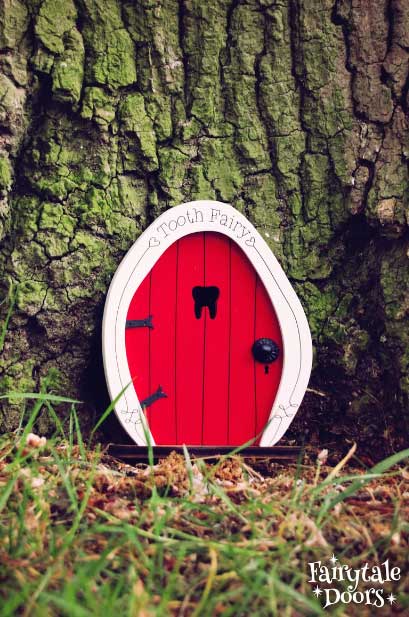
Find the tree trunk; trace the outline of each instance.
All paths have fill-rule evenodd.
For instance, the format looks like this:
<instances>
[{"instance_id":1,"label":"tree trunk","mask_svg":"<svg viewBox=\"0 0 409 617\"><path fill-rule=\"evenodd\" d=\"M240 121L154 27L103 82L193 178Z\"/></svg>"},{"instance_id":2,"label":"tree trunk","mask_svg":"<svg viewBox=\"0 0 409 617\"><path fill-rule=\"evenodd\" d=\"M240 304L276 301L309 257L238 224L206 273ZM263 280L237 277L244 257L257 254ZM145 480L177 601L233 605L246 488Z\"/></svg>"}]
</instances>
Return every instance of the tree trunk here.
<instances>
[{"instance_id":1,"label":"tree trunk","mask_svg":"<svg viewBox=\"0 0 409 617\"><path fill-rule=\"evenodd\" d=\"M2 350L2 391L35 391L41 387L81 398L84 424L102 409L104 386L99 343L105 292L120 260L142 230L165 209L187 200L206 198L229 202L249 217L268 242L295 287L309 318L316 350L311 388L289 436L314 443L358 440L362 448L380 454L403 446L408 427L409 359L408 111L409 5L406 0L248 0L4 0L1 6L0 155L0 217L3 314L11 313ZM0 422L2 431L16 428L24 404L13 398L5 405ZM52 422L45 409L38 429L48 430Z\"/></svg>"}]
</instances>

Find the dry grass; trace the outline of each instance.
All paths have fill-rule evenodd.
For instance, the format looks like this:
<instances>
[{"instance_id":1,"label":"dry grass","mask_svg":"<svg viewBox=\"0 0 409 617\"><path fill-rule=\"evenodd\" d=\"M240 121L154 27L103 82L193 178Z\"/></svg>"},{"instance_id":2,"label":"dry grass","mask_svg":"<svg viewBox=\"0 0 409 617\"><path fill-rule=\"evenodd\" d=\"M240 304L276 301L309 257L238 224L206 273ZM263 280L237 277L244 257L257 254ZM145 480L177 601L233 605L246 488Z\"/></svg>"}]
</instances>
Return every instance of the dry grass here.
<instances>
[{"instance_id":1,"label":"dry grass","mask_svg":"<svg viewBox=\"0 0 409 617\"><path fill-rule=\"evenodd\" d=\"M325 465L325 455L318 464L279 467L273 464L263 475L246 465L240 457L227 458L212 466L173 454L155 466L123 464L83 444L80 434L42 443L29 435L30 425L21 437L4 436L0 442L0 615L48 616L63 615L72 617L124 615L131 617L202 615L260 616L337 615L409 615L408 545L409 541L409 468L392 460L370 470L360 467L350 470L346 461L337 467ZM383 587L397 596L397 604L376 609L370 606L338 604L325 612L311 590L308 562L327 559L334 553L342 563L358 568L368 561L372 566L387 560L402 569L402 580Z\"/></svg>"}]
</instances>

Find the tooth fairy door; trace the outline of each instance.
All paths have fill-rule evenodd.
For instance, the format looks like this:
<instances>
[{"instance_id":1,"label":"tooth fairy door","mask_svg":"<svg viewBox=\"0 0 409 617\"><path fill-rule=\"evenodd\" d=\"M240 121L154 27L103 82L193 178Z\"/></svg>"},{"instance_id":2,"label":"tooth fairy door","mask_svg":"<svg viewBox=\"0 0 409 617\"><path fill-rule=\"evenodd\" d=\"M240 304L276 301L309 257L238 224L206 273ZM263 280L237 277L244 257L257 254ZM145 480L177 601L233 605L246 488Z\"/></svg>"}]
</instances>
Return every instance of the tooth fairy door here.
<instances>
[{"instance_id":1,"label":"tooth fairy door","mask_svg":"<svg viewBox=\"0 0 409 617\"><path fill-rule=\"evenodd\" d=\"M121 423L137 444L175 445L234 446L249 442L263 446L273 446L284 433L297 411L308 383L312 355L311 340L307 321L295 292L265 241L247 219L229 205L212 201L196 201L172 208L159 217L140 237L125 257L115 275L108 293L103 322L103 347L105 371L111 398L116 400L115 409Z\"/></svg>"}]
</instances>

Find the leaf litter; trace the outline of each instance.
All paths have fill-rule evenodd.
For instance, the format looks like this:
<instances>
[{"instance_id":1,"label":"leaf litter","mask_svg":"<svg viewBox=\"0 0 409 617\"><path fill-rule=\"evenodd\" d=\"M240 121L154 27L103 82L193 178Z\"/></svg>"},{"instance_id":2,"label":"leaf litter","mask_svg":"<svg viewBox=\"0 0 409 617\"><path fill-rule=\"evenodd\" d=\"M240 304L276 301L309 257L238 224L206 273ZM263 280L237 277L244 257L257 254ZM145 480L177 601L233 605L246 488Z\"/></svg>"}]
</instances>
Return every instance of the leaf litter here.
<instances>
[{"instance_id":1,"label":"leaf litter","mask_svg":"<svg viewBox=\"0 0 409 617\"><path fill-rule=\"evenodd\" d=\"M224 457L213 465L202 459L188 461L175 451L155 465L131 465L116 460L99 450L29 435L19 455L10 435L0 438L0 494L8 495L0 514L0 615L102 615L112 615L126 607L128 615L266 615L285 614L290 616L324 614L308 580L308 562L327 559L333 554L349 566L361 567L366 561L374 565L388 559L402 570L401 582L391 590L398 597L397 605L376 611L378 615L409 614L408 556L409 552L409 467L401 463L373 477L365 466L350 468L352 454L330 466L326 450L319 452L314 463L291 465L270 464L261 474L239 456ZM371 615L371 607L349 605L344 615Z\"/></svg>"}]
</instances>

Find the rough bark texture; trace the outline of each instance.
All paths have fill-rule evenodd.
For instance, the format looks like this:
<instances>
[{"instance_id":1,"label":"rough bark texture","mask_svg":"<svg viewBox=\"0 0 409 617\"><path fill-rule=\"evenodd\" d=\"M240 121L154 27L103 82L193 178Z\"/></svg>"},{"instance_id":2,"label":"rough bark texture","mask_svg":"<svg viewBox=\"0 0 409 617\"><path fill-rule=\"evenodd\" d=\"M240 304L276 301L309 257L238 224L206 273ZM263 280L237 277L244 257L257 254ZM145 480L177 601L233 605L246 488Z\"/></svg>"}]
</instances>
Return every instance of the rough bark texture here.
<instances>
[{"instance_id":1,"label":"rough bark texture","mask_svg":"<svg viewBox=\"0 0 409 617\"><path fill-rule=\"evenodd\" d=\"M1 358L2 391L47 388L84 399L83 417L90 417L99 404L104 387L99 344L102 311L107 287L122 256L149 222L165 209L187 200L210 197L229 202L248 216L269 243L296 288L310 320L316 351L312 388L325 394L310 391L291 432L293 437L322 442L356 440L378 454L403 446L408 430L409 358L408 110L409 6L407 0L205 0L3 0L0 10L0 116L1 260L4 314L15 299ZM16 428L22 409L22 401L10 400L0 421L2 431ZM51 422L45 410L39 428L45 431Z\"/></svg>"}]
</instances>

